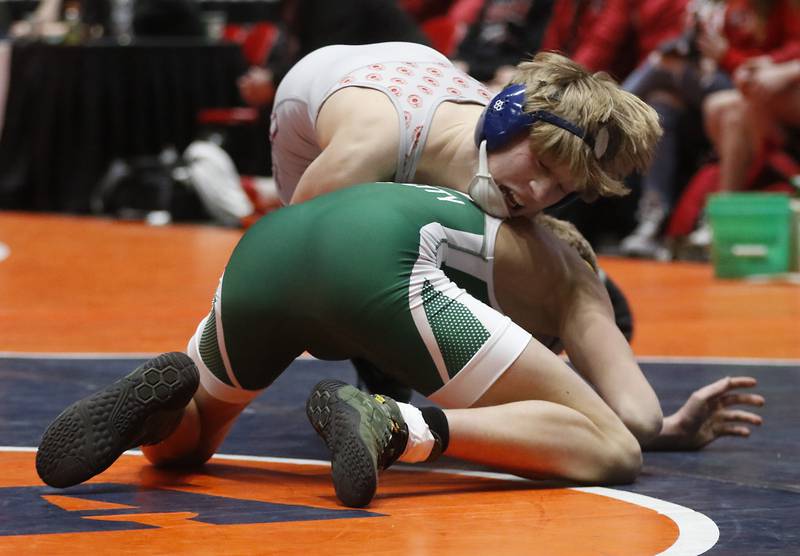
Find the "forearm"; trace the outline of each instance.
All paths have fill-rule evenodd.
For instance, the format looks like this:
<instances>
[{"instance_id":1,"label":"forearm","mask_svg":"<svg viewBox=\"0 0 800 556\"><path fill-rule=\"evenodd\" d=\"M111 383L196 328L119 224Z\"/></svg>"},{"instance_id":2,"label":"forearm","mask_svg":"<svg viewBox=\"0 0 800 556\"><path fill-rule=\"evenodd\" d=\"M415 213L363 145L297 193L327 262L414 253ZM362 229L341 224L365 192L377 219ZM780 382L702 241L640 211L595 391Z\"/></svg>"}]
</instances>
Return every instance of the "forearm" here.
<instances>
[{"instance_id":1,"label":"forearm","mask_svg":"<svg viewBox=\"0 0 800 556\"><path fill-rule=\"evenodd\" d=\"M658 398L650 386L644 378L638 379L634 378L633 372L624 370L617 367L606 373L611 380L599 380L599 385L595 385L599 394L644 448L654 441L663 429L663 416ZM627 384L629 377L633 378L632 384Z\"/></svg>"},{"instance_id":2,"label":"forearm","mask_svg":"<svg viewBox=\"0 0 800 556\"><path fill-rule=\"evenodd\" d=\"M607 332L603 329L585 330L582 339L577 342L578 346L567 346L571 360L580 373L596 390L606 403L618 416L642 446L649 444L662 430L662 414L659 401L654 391L642 373L627 343L621 333L614 327ZM586 346L595 346L590 351L586 350Z\"/></svg>"},{"instance_id":3,"label":"forearm","mask_svg":"<svg viewBox=\"0 0 800 556\"><path fill-rule=\"evenodd\" d=\"M321 195L362 183L377 181L387 178L375 171L377 164L362 163L355 155L349 156L346 152L326 150L312 162L302 175L292 196L290 204L297 204L314 198Z\"/></svg>"}]
</instances>

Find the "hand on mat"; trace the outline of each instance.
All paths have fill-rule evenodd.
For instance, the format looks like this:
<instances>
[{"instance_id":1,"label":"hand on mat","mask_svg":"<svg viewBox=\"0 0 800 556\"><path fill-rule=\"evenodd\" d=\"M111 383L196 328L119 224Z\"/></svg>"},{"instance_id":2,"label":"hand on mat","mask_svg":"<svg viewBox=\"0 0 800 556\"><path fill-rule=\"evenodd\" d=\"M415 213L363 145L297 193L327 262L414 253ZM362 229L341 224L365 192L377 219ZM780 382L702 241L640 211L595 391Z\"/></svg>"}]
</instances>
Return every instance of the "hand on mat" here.
<instances>
[{"instance_id":1,"label":"hand on mat","mask_svg":"<svg viewBox=\"0 0 800 556\"><path fill-rule=\"evenodd\" d=\"M746 437L750 435L749 425L760 426L763 420L759 415L739 409L729 409L735 405L763 406L765 401L762 395L738 391L738 389L755 387L757 383L756 379L749 377L726 377L693 392L678 412L664 418L662 432L650 448L665 450L695 450L703 447L721 436L735 436Z\"/></svg>"}]
</instances>

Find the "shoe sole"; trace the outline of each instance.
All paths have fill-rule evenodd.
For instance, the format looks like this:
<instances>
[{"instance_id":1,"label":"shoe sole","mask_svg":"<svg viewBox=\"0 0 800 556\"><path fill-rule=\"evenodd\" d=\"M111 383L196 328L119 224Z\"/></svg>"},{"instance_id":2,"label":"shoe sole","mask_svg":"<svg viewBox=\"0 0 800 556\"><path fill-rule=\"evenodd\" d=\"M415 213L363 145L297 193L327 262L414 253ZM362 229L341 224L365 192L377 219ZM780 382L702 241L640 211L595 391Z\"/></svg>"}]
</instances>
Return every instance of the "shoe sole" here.
<instances>
[{"instance_id":1,"label":"shoe sole","mask_svg":"<svg viewBox=\"0 0 800 556\"><path fill-rule=\"evenodd\" d=\"M64 488L84 482L107 469L123 452L140 444L145 430L170 412L181 409L189 403L199 384L199 374L194 363L186 354L175 352L161 355L144 363L128 375L100 391L69 406L52 422L43 435L36 457L36 470L42 480L51 487Z\"/></svg>"},{"instance_id":2,"label":"shoe sole","mask_svg":"<svg viewBox=\"0 0 800 556\"><path fill-rule=\"evenodd\" d=\"M331 469L336 495L343 504L349 507L364 507L370 503L376 492L378 480L378 471L374 460L359 432L361 420L359 411L347 403L348 394L361 395L357 389L341 381L326 379L316 385L307 401L306 408L307 417L316 431L321 436L331 453ZM352 387L352 391L343 387Z\"/></svg>"}]
</instances>

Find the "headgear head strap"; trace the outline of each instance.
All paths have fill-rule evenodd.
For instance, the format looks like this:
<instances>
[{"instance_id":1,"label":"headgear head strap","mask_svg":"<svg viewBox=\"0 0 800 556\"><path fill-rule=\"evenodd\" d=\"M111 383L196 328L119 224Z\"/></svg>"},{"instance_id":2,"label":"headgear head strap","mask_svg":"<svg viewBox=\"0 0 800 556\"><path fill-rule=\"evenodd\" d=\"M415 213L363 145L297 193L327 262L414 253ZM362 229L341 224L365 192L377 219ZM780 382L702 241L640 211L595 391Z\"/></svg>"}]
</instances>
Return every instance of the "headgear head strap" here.
<instances>
[{"instance_id":1,"label":"headgear head strap","mask_svg":"<svg viewBox=\"0 0 800 556\"><path fill-rule=\"evenodd\" d=\"M506 87L491 100L483 112L478 122L475 133L475 139L477 146L485 139L489 151L499 149L515 137L521 132L538 121L543 121L567 131L578 137L590 147L594 155L598 160L611 153L608 126L602 126L596 134L591 134L581 127L548 111L540 110L531 113L525 112L525 84L513 84Z\"/></svg>"}]
</instances>

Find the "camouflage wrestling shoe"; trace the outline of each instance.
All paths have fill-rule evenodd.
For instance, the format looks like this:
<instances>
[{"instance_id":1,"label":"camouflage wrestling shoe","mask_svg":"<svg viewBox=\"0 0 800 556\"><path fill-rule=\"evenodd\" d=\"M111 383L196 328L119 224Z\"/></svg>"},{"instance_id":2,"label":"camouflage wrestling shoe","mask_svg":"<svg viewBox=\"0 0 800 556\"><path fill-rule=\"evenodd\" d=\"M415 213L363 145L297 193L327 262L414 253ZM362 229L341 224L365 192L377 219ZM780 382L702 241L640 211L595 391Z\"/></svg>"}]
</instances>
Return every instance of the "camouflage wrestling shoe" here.
<instances>
[{"instance_id":1,"label":"camouflage wrestling shoe","mask_svg":"<svg viewBox=\"0 0 800 556\"><path fill-rule=\"evenodd\" d=\"M315 386L306 404L307 415L313 427L323 439L331 453L332 474L336 495L344 505L352 507L364 507L371 501L376 491L379 471L387 468L402 454L408 439L408 430L395 400L380 395L370 396L362 392L355 387L337 380L325 379Z\"/></svg>"},{"instance_id":2,"label":"camouflage wrestling shoe","mask_svg":"<svg viewBox=\"0 0 800 556\"><path fill-rule=\"evenodd\" d=\"M171 434L179 423L183 408L189 403L199 385L199 373L193 361L184 353L175 352L163 354L144 363L128 375L100 391L71 405L52 422L43 435L36 457L36 469L41 479L50 486L63 488L83 482L104 471L125 451L140 445L157 443Z\"/></svg>"}]
</instances>

